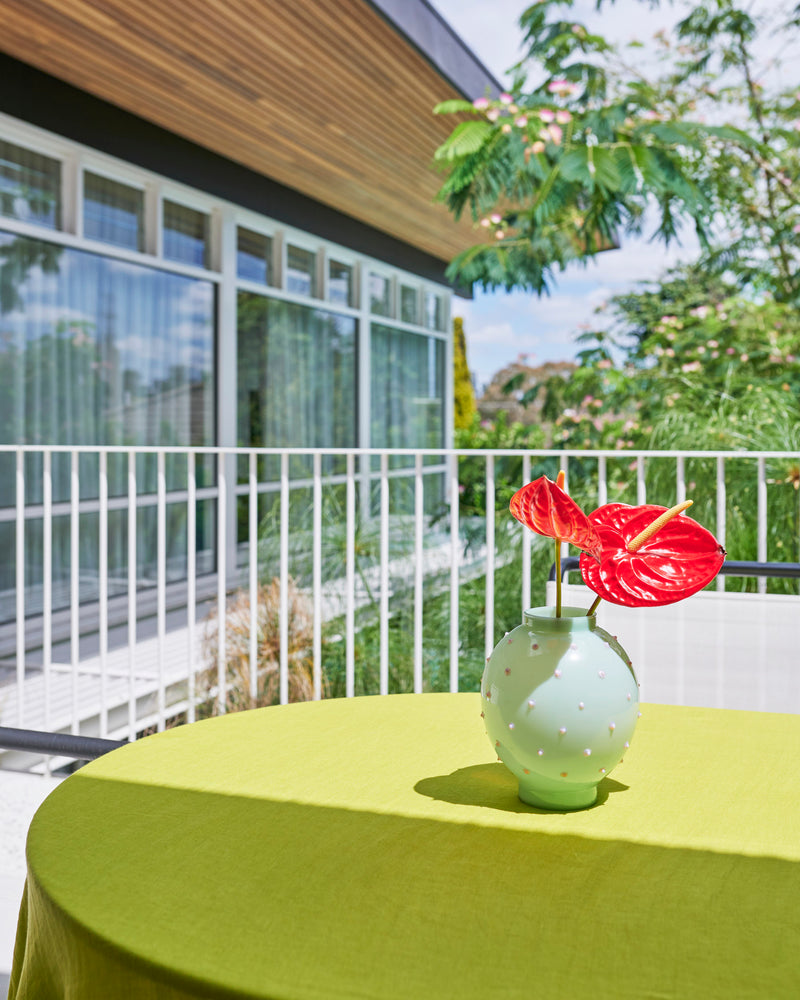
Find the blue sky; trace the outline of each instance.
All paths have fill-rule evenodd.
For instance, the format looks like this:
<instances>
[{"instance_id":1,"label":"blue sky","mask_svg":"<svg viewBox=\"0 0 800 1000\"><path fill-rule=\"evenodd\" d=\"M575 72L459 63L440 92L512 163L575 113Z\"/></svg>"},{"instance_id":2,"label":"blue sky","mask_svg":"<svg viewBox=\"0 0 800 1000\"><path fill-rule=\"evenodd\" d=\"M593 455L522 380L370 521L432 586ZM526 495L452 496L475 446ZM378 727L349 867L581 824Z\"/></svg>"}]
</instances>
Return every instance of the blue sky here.
<instances>
[{"instance_id":1,"label":"blue sky","mask_svg":"<svg viewBox=\"0 0 800 1000\"><path fill-rule=\"evenodd\" d=\"M575 267L562 275L552 296L539 298L528 293L477 293L473 300L456 299L454 313L464 317L468 359L479 386L487 382L496 371L522 354L528 354L530 363L573 359L576 350L575 337L583 324L599 325L600 319L593 314L596 306L639 281L657 278L670 264L693 257L696 247L691 232L682 247L669 248L642 240L626 240L620 250L606 252L585 268ZM519 58L521 35L518 26L519 15L529 5L519 0L432 0L433 5L500 80L506 80L505 71ZM665 3L656 11L638 0L619 0L596 14L594 0L575 0L573 16L619 42L636 39L645 43L659 29L670 26L676 20L676 7Z\"/></svg>"}]
</instances>

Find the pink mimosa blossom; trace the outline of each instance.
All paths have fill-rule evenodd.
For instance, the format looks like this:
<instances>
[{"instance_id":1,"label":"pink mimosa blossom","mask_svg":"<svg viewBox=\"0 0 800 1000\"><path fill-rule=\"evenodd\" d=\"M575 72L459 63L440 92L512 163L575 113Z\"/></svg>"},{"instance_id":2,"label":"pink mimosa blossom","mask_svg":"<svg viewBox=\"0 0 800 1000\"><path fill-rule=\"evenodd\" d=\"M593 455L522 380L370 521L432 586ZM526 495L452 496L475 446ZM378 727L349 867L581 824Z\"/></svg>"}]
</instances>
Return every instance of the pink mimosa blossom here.
<instances>
[{"instance_id":1,"label":"pink mimosa blossom","mask_svg":"<svg viewBox=\"0 0 800 1000\"><path fill-rule=\"evenodd\" d=\"M578 85L564 79L550 81L547 88L550 93L565 97L573 94L578 90Z\"/></svg>"}]
</instances>

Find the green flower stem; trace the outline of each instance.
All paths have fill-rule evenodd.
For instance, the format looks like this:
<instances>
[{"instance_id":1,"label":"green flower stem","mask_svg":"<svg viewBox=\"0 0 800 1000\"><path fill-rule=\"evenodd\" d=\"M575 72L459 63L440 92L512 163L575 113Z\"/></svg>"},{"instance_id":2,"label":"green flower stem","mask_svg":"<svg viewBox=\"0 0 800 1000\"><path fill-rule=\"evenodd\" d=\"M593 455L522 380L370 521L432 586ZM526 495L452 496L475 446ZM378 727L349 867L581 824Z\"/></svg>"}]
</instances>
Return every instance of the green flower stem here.
<instances>
[{"instance_id":1,"label":"green flower stem","mask_svg":"<svg viewBox=\"0 0 800 1000\"><path fill-rule=\"evenodd\" d=\"M595 599L588 611L586 616L590 616L594 614L602 599L599 594Z\"/></svg>"},{"instance_id":2,"label":"green flower stem","mask_svg":"<svg viewBox=\"0 0 800 1000\"><path fill-rule=\"evenodd\" d=\"M562 606L562 587L561 564L561 540L555 539L555 561L556 583L556 618L560 618Z\"/></svg>"}]
</instances>

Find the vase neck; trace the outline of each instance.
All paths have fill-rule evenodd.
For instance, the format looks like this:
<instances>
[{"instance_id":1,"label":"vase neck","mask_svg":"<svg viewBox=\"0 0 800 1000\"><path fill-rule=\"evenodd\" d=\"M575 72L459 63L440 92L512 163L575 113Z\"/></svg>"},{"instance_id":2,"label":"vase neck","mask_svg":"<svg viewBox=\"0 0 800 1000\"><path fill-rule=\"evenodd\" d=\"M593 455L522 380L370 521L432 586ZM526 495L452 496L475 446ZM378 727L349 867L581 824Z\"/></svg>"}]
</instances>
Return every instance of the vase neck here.
<instances>
[{"instance_id":1,"label":"vase neck","mask_svg":"<svg viewBox=\"0 0 800 1000\"><path fill-rule=\"evenodd\" d=\"M540 632L568 633L592 631L597 628L596 614L587 614L587 609L574 607L561 607L561 617L556 617L556 609L552 607L537 607L524 611L524 624L535 627Z\"/></svg>"}]
</instances>

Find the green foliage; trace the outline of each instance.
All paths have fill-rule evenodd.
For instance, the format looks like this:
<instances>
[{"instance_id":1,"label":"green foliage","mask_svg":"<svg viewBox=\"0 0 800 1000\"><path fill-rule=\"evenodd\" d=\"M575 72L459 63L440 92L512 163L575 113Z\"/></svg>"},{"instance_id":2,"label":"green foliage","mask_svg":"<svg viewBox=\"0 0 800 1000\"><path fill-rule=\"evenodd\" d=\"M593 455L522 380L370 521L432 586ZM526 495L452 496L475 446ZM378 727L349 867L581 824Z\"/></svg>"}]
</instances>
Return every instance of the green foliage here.
<instances>
[{"instance_id":1,"label":"green foliage","mask_svg":"<svg viewBox=\"0 0 800 1000\"><path fill-rule=\"evenodd\" d=\"M731 285L694 267L670 271L662 281L613 298L609 306L613 321L609 330L585 332L577 371L557 385L559 410L552 422L553 445L567 449L614 449L620 452L620 460L608 460L608 499L631 503L637 502L637 463L624 455L630 449L740 451L743 458L726 460L725 539L730 559L758 560L757 513L759 506L755 460L746 456L751 451L800 453L800 315L794 307L765 295L754 301L736 292ZM771 458L766 463L767 559L777 561L800 561L800 460ZM713 529L717 522L717 466L714 457L685 459L685 488L695 504L691 515ZM649 501L669 505L678 499L675 459L647 458L646 474ZM569 460L570 492L590 509L596 504L597 460L587 458ZM797 593L797 582L772 580L769 591ZM727 589L754 589L755 580L730 580ZM528 390L548 392L550 379Z\"/></svg>"},{"instance_id":2,"label":"green foliage","mask_svg":"<svg viewBox=\"0 0 800 1000\"><path fill-rule=\"evenodd\" d=\"M506 412L500 412L493 423L484 422L476 415L469 427L456 431L454 444L457 449L517 450L522 451L544 448L544 435L539 427L526 427L518 423L509 424ZM462 518L477 518L482 523L486 508L486 466L484 457L463 457L459 464L459 481L461 492L460 508ZM523 483L522 458L517 456L496 459L495 510L507 515L509 499Z\"/></svg>"},{"instance_id":3,"label":"green foliage","mask_svg":"<svg viewBox=\"0 0 800 1000\"><path fill-rule=\"evenodd\" d=\"M456 430L464 429L470 426L476 414L475 396L466 355L466 344L462 317L456 317L453 321L454 379L454 426Z\"/></svg>"},{"instance_id":4,"label":"green foliage","mask_svg":"<svg viewBox=\"0 0 800 1000\"><path fill-rule=\"evenodd\" d=\"M466 208L487 238L459 254L451 263L450 276L463 282L546 293L558 271L611 245L623 234L641 234L647 206L658 206L654 237L668 243L678 239L682 225L692 224L701 242L705 274L732 273L741 289L771 292L777 301L797 302L800 297L800 271L796 235L800 225L800 92L767 87L755 53L771 33L780 33L785 42L797 40L800 18L785 18L778 7L756 14L738 0L699 0L676 27L675 39L661 35L658 63L651 80L629 65L614 47L570 17L573 0L544 0L526 9L520 20L527 55L516 67L512 93L497 100L478 99L471 108L477 120L459 124L437 153L437 161L448 171L438 197L459 217ZM528 68L536 70L537 83L527 82ZM459 101L459 113L471 109ZM437 109L449 114L448 102Z\"/></svg>"}]
</instances>

